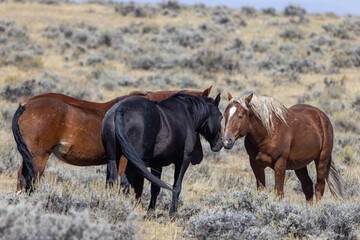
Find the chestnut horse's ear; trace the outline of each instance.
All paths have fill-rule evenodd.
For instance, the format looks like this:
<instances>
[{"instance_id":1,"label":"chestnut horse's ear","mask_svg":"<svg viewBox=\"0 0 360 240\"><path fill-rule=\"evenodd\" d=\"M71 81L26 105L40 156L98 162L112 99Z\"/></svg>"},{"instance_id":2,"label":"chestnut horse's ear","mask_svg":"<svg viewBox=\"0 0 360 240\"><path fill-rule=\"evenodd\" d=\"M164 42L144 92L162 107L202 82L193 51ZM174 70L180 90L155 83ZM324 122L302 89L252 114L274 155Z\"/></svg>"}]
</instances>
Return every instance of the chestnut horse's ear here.
<instances>
[{"instance_id":1,"label":"chestnut horse's ear","mask_svg":"<svg viewBox=\"0 0 360 240\"><path fill-rule=\"evenodd\" d=\"M233 98L230 92L228 92L228 99L229 101Z\"/></svg>"},{"instance_id":2,"label":"chestnut horse's ear","mask_svg":"<svg viewBox=\"0 0 360 240\"><path fill-rule=\"evenodd\" d=\"M201 96L204 97L208 97L210 94L212 87L211 85L210 87L204 90Z\"/></svg>"},{"instance_id":3,"label":"chestnut horse's ear","mask_svg":"<svg viewBox=\"0 0 360 240\"><path fill-rule=\"evenodd\" d=\"M248 108L249 106L250 108L250 103L252 99L253 95L253 93L252 93L247 97L245 98L245 102Z\"/></svg>"},{"instance_id":4,"label":"chestnut horse's ear","mask_svg":"<svg viewBox=\"0 0 360 240\"><path fill-rule=\"evenodd\" d=\"M216 97L214 103L218 108L219 104L221 97L220 98L221 94L220 92Z\"/></svg>"}]
</instances>

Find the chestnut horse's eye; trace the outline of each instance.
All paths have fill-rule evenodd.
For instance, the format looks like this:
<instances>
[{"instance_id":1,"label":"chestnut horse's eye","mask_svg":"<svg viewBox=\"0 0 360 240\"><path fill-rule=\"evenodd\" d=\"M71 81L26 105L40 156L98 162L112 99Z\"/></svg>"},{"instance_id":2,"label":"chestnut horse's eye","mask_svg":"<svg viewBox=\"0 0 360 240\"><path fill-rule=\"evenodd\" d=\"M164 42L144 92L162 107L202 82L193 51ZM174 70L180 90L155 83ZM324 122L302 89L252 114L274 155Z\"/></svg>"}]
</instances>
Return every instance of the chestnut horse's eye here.
<instances>
[{"instance_id":1,"label":"chestnut horse's eye","mask_svg":"<svg viewBox=\"0 0 360 240\"><path fill-rule=\"evenodd\" d=\"M240 119L238 120L240 120L244 117L240 115L238 118Z\"/></svg>"}]
</instances>

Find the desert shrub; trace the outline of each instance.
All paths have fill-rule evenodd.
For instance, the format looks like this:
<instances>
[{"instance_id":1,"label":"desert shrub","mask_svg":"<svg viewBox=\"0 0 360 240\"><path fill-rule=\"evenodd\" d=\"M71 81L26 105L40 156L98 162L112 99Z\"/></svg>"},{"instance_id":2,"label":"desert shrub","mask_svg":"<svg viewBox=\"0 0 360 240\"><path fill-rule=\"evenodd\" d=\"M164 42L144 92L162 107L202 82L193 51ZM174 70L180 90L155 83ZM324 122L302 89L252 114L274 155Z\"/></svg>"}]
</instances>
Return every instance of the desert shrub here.
<instances>
[{"instance_id":1,"label":"desert shrub","mask_svg":"<svg viewBox=\"0 0 360 240\"><path fill-rule=\"evenodd\" d=\"M357 121L350 117L347 113L343 112L338 112L334 114L335 116L335 125L336 129L338 129L347 132L359 133L360 132L357 124Z\"/></svg>"},{"instance_id":2,"label":"desert shrub","mask_svg":"<svg viewBox=\"0 0 360 240\"><path fill-rule=\"evenodd\" d=\"M161 6L162 8L167 9L176 10L180 10L181 8L181 7L177 0L169 0L167 1L162 3Z\"/></svg>"},{"instance_id":3,"label":"desert shrub","mask_svg":"<svg viewBox=\"0 0 360 240\"><path fill-rule=\"evenodd\" d=\"M292 43L288 42L290 43L285 43L280 45L279 47L279 51L290 55L293 53L296 48L296 44Z\"/></svg>"},{"instance_id":4,"label":"desert shrub","mask_svg":"<svg viewBox=\"0 0 360 240\"><path fill-rule=\"evenodd\" d=\"M301 6L288 5L290 6L287 6L284 10L284 16L302 16L306 14L306 10L305 9L300 7Z\"/></svg>"},{"instance_id":5,"label":"desert shrub","mask_svg":"<svg viewBox=\"0 0 360 240\"><path fill-rule=\"evenodd\" d=\"M188 233L198 239L240 239L244 231L252 226L256 225L256 219L251 213L245 212L236 212L227 211L223 212L214 210L210 210L210 211L206 213L199 216L190 218L189 223L191 228L190 228Z\"/></svg>"},{"instance_id":6,"label":"desert shrub","mask_svg":"<svg viewBox=\"0 0 360 240\"><path fill-rule=\"evenodd\" d=\"M245 89L245 85L240 81L236 79L226 78L222 80L223 84L224 82L228 88L232 90L240 91L244 89Z\"/></svg>"},{"instance_id":7,"label":"desert shrub","mask_svg":"<svg viewBox=\"0 0 360 240\"><path fill-rule=\"evenodd\" d=\"M117 232L113 231L107 223L90 221L89 214L85 211L79 212L71 211L66 215L60 215L44 212L39 205L33 206L27 203L21 202L15 206L11 205L2 205L0 212L0 216L2 224L1 230L1 235L6 239L47 239L49 238L64 239L127 239L123 236L133 237L135 231L127 231L132 229L127 228L126 231L121 231Z\"/></svg>"},{"instance_id":8,"label":"desert shrub","mask_svg":"<svg viewBox=\"0 0 360 240\"><path fill-rule=\"evenodd\" d=\"M19 157L20 155L18 154L16 146L13 144L5 144L0 146L0 160L1 158L0 165L0 174L9 173L14 173L20 165L19 164Z\"/></svg>"},{"instance_id":9,"label":"desert shrub","mask_svg":"<svg viewBox=\"0 0 360 240\"><path fill-rule=\"evenodd\" d=\"M160 87L164 88L165 86L168 87L173 87L185 89L196 89L200 88L196 81L192 75L186 72L182 73L168 73L162 74L158 73L154 75L150 75L146 78L142 78L138 79L139 85L154 88L154 87L158 88Z\"/></svg>"},{"instance_id":10,"label":"desert shrub","mask_svg":"<svg viewBox=\"0 0 360 240\"><path fill-rule=\"evenodd\" d=\"M94 55L93 56L89 56L86 60L86 65L89 66L100 64L104 64L105 62L104 58L102 56L98 56Z\"/></svg>"},{"instance_id":11,"label":"desert shrub","mask_svg":"<svg viewBox=\"0 0 360 240\"><path fill-rule=\"evenodd\" d=\"M340 202L336 202L323 200L318 206L312 206L290 203L286 200L280 202L266 192L252 192L245 188L245 190L239 191L232 191L221 196L214 195L215 201L218 207L212 210L203 210L199 215L191 217L186 228L186 233L193 237L201 239L220 239L218 238L233 239L273 239L312 238L321 237L341 239L344 238L351 239L358 234L357 225L358 227L360 222L358 210L360 208L354 203L350 203L346 205Z\"/></svg>"},{"instance_id":12,"label":"desert shrub","mask_svg":"<svg viewBox=\"0 0 360 240\"><path fill-rule=\"evenodd\" d=\"M135 17L141 18L148 17L152 17L156 15L159 11L159 9L156 5L148 4L140 4L132 2L124 3L126 2L119 2L121 3L116 3L114 8L116 12L122 15L123 16L127 16L129 15Z\"/></svg>"},{"instance_id":13,"label":"desert shrub","mask_svg":"<svg viewBox=\"0 0 360 240\"><path fill-rule=\"evenodd\" d=\"M280 38L291 40L296 40L296 39L300 40L304 38L304 36L303 32L298 29L297 29L292 26L285 26L285 27L280 29L278 34Z\"/></svg>"},{"instance_id":14,"label":"desert shrub","mask_svg":"<svg viewBox=\"0 0 360 240\"><path fill-rule=\"evenodd\" d=\"M187 47L194 48L199 47L204 41L204 37L202 33L197 31L189 25L185 25L181 27L178 27L167 25L161 33L161 36L156 37L152 38L153 43L154 42L169 43L176 43L183 47Z\"/></svg>"},{"instance_id":15,"label":"desert shrub","mask_svg":"<svg viewBox=\"0 0 360 240\"><path fill-rule=\"evenodd\" d=\"M6 84L2 91L0 92L2 98L8 101L15 102L17 102L21 96L28 97L30 97L40 93L47 92L54 90L54 86L48 85L44 82L40 82L34 79L27 79L18 86L14 86L11 84Z\"/></svg>"},{"instance_id":16,"label":"desert shrub","mask_svg":"<svg viewBox=\"0 0 360 240\"><path fill-rule=\"evenodd\" d=\"M345 74L339 81L333 80L335 79L331 79L329 80L326 76L324 79L324 83L325 87L324 91L324 95L330 98L335 99L340 99L342 94L345 92L345 88L343 87L345 83L345 78L346 80Z\"/></svg>"},{"instance_id":17,"label":"desert shrub","mask_svg":"<svg viewBox=\"0 0 360 240\"><path fill-rule=\"evenodd\" d=\"M34 43L30 38L27 32L27 28L17 26L14 21L4 21L0 20L0 37L1 41L0 48L0 65L14 65L22 69L27 70L31 68L41 68L43 64L41 58L38 56L43 54L44 52L43 48L38 44Z\"/></svg>"},{"instance_id":18,"label":"desert shrub","mask_svg":"<svg viewBox=\"0 0 360 240\"><path fill-rule=\"evenodd\" d=\"M205 71L213 72L224 71L230 73L240 71L240 65L238 61L235 56L229 53L225 52L225 53L215 51L213 50L207 49L198 51L189 58L182 62L183 66L200 71L200 72Z\"/></svg>"},{"instance_id":19,"label":"desert shrub","mask_svg":"<svg viewBox=\"0 0 360 240\"><path fill-rule=\"evenodd\" d=\"M336 42L334 39L329 39L323 36L321 36L314 38L311 42L311 43L317 45L322 46L326 45L325 46L331 47L335 46Z\"/></svg>"},{"instance_id":20,"label":"desert shrub","mask_svg":"<svg viewBox=\"0 0 360 240\"><path fill-rule=\"evenodd\" d=\"M330 36L342 39L351 39L350 35L348 33L345 29L340 26L336 26L332 24L325 24L327 25L322 25L322 27L326 32L330 34Z\"/></svg>"},{"instance_id":21,"label":"desert shrub","mask_svg":"<svg viewBox=\"0 0 360 240\"><path fill-rule=\"evenodd\" d=\"M351 59L353 66L358 67L360 67L360 45L356 46L351 49Z\"/></svg>"},{"instance_id":22,"label":"desert shrub","mask_svg":"<svg viewBox=\"0 0 360 240\"><path fill-rule=\"evenodd\" d=\"M296 73L300 73L319 72L320 70L316 63L316 61L312 58L306 58L298 57L288 58L281 54L275 53L269 53L265 58L258 62L258 68L262 70L264 69L268 70L272 70L272 74L277 74L275 73L279 72L283 73L292 71Z\"/></svg>"},{"instance_id":23,"label":"desert shrub","mask_svg":"<svg viewBox=\"0 0 360 240\"><path fill-rule=\"evenodd\" d=\"M60 33L60 32L58 28L53 26L49 26L45 28L43 33L42 36L49 39L55 39L59 37Z\"/></svg>"},{"instance_id":24,"label":"desert shrub","mask_svg":"<svg viewBox=\"0 0 360 240\"><path fill-rule=\"evenodd\" d=\"M236 51L234 52L238 53L246 48L245 47L245 46L243 42L240 38L234 38L225 48L226 51Z\"/></svg>"},{"instance_id":25,"label":"desert shrub","mask_svg":"<svg viewBox=\"0 0 360 240\"><path fill-rule=\"evenodd\" d=\"M105 89L110 90L115 90L123 87L130 86L136 87L139 83L133 79L129 76L123 76L119 75L116 71L111 68L103 66L104 65L98 65L93 69L89 75L89 77L96 85L100 85L104 87Z\"/></svg>"},{"instance_id":26,"label":"desert shrub","mask_svg":"<svg viewBox=\"0 0 360 240\"><path fill-rule=\"evenodd\" d=\"M76 98L84 99L84 98L88 99L101 100L102 98L101 94L97 91L95 92L92 88L87 88L79 87L79 83L75 80L76 81L67 81L67 84L65 84L63 79L57 75L45 72L37 79L27 79L21 82L16 84L12 83L7 83L4 87L0 93L0 96L4 99L8 101L14 102L18 102L20 97L24 96L28 98L36 95L48 92L56 92L61 93L72 96Z\"/></svg>"},{"instance_id":27,"label":"desert shrub","mask_svg":"<svg viewBox=\"0 0 360 240\"><path fill-rule=\"evenodd\" d=\"M180 64L180 60L178 56L176 56L160 53L162 52L148 52L147 54L141 55L136 55L131 57L127 63L131 68L136 69L142 69L146 70L155 69L169 69L174 67Z\"/></svg>"},{"instance_id":28,"label":"desert shrub","mask_svg":"<svg viewBox=\"0 0 360 240\"><path fill-rule=\"evenodd\" d=\"M260 40L252 40L251 45L252 48L254 52L260 52L262 53L268 51L268 50L270 47L270 45L268 41Z\"/></svg>"},{"instance_id":29,"label":"desert shrub","mask_svg":"<svg viewBox=\"0 0 360 240\"><path fill-rule=\"evenodd\" d=\"M255 8L253 7L248 6L245 6L241 7L241 13L242 13L247 16L255 16L257 12Z\"/></svg>"},{"instance_id":30,"label":"desert shrub","mask_svg":"<svg viewBox=\"0 0 360 240\"><path fill-rule=\"evenodd\" d=\"M226 29L225 29L220 26L212 24L206 22L204 23L199 24L198 28L200 29L202 33L209 42L215 44L219 44L224 42L225 41Z\"/></svg>"},{"instance_id":31,"label":"desert shrub","mask_svg":"<svg viewBox=\"0 0 360 240\"><path fill-rule=\"evenodd\" d=\"M276 9L271 7L267 8L262 9L262 13L266 15L275 16L277 15Z\"/></svg>"},{"instance_id":32,"label":"desert shrub","mask_svg":"<svg viewBox=\"0 0 360 240\"><path fill-rule=\"evenodd\" d=\"M360 93L357 93L355 97L354 101L353 101L351 106L354 108L359 109L360 107Z\"/></svg>"},{"instance_id":33,"label":"desert shrub","mask_svg":"<svg viewBox=\"0 0 360 240\"><path fill-rule=\"evenodd\" d=\"M343 49L338 49L340 50L335 50L331 58L331 66L337 68L349 68L353 66L350 55L350 53Z\"/></svg>"},{"instance_id":34,"label":"desert shrub","mask_svg":"<svg viewBox=\"0 0 360 240\"><path fill-rule=\"evenodd\" d=\"M222 25L228 31L234 31L235 29L235 25L231 15L232 13L230 9L225 7L215 7L211 13L212 20L217 24Z\"/></svg>"}]
</instances>

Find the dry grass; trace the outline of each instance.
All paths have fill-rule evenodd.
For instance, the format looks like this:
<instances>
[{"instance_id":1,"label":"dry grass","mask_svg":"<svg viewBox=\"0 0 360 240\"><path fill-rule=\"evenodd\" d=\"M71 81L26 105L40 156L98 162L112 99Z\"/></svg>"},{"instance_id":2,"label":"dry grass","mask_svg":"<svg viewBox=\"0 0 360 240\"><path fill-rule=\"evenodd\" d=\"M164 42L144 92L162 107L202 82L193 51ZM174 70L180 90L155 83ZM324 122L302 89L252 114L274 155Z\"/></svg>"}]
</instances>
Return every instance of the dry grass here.
<instances>
[{"instance_id":1,"label":"dry grass","mask_svg":"<svg viewBox=\"0 0 360 240\"><path fill-rule=\"evenodd\" d=\"M313 39L309 37L312 33L330 38L321 26L327 24L339 25L346 18L323 15L305 15L309 22L295 27L304 34L304 39L299 41L285 40L279 37L279 30L283 24L289 24L289 18L281 15L274 17L258 13L256 17L239 16L247 22L247 27L235 27L234 31L224 31L223 42L213 44L207 34L199 48L180 48L180 52L189 57L198 50L209 49L222 53L232 39L240 38L245 46L245 51L251 51L251 41L256 40L275 40L265 53L253 52L252 59L240 59L239 54L231 52L241 65L250 64L250 66L231 73L225 71L209 72L177 66L170 69L133 69L128 64L133 54L110 49L121 57L109 59L99 67L110 69L118 76L128 76L135 80L141 78L145 79L141 86L118 87L111 91L96 83L89 77L96 67L81 65L88 55L99 53L101 49L92 49L77 59L64 60L70 53L62 54L57 45L59 41L42 37L45 27L71 23L75 25L80 23L113 33L120 28L142 23L163 30L166 25L172 25L181 28L185 23L193 26L196 33L200 24L206 23L211 27L215 26L211 15L212 9L204 9L205 17L198 16L192 6L181 10L176 17L165 16L160 13L153 17L139 18L130 15L124 16L115 12L112 6L89 4L70 4L48 5L31 2L22 3L6 2L0 4L0 20L14 20L17 26L25 26L32 42L42 45L46 53L37 57L42 64L42 68L31 68L27 70L15 65L0 65L0 86L1 92L6 85L19 86L27 79L39 79L45 71L60 76L63 80L57 86L68 91L75 89L86 90L91 93L84 97L92 101L98 99L95 93L101 93L103 102L137 89L156 90L163 89L168 86L147 85L147 77L156 74L173 76L186 73L202 88L213 85L213 97L218 90L223 93L222 103L226 104L226 94L229 90L233 96L241 94L246 90L252 90L277 98L289 107L297 103L299 96L312 95L316 90L324 94L319 97L312 97L304 102L327 110L332 121L342 120L346 124L353 120L356 125L360 117L357 110L351 106L356 95L360 93L360 69L355 67L343 68L336 72L331 72L331 58L334 53L327 49L315 63L326 65L326 71L299 73L300 82L285 81L275 87L273 78L268 71L258 69L255 64L269 55L279 52L279 45L286 43L296 43L295 57L307 58L308 46ZM149 198L149 184L146 184L140 223L135 236L147 239L187 239L194 236L185 232L190 228L188 220L182 220L186 214L182 210L194 204L203 212L224 206L213 204L209 201L223 195L230 195L237 190L251 191L254 195L259 195L246 153L241 151L237 152L222 152L218 160L207 154L200 166L191 166L185 177L179 210L179 219L168 219L166 203L160 203L153 217L146 215L145 211ZM48 162L46 178L39 183L45 193L36 193L34 198L46 198L57 192L66 195L66 191L71 191L71 197L89 199L92 193L95 199L106 196L105 202L112 197L104 187L105 168L78 168L61 162L53 157ZM352 138L356 140L343 146L338 143L334 151L335 159L346 181L350 182L360 174L359 150L358 146L359 132L353 133L335 126L335 134L340 139ZM0 176L0 195L10 202L25 200L32 204L31 198L14 195L16 184L16 171L21 161L19 153L7 172ZM294 174L288 174L284 202L293 204L303 209L307 208L299 183ZM140 34L122 34L125 43L137 43L146 53L151 49L158 53L162 52L161 43L153 43ZM10 128L11 122L2 118L0 110L0 135L4 144L0 144L0 149L8 149L8 142L15 146ZM340 98L334 99L324 93L327 91L324 81L325 77L334 81L341 90ZM277 201L272 190L274 183L273 170L267 170L267 178L269 201ZM88 207L90 216L98 221L107 221L104 213ZM16 109L18 104L0 99L0 109ZM224 81L225 78L235 79L246 87L240 90ZM360 194L356 193L348 198L344 206L358 202L360 198ZM346 43L352 46L359 42L360 36L350 40L335 39L338 43ZM164 181L172 182L173 171L168 167L163 176ZM337 204L327 190L325 196L329 204ZM309 168L310 174L315 180L315 170L313 164ZM335 104L344 104L344 109L336 109ZM346 165L346 155L351 157L350 165ZM279 23L276 25L267 25L270 20ZM76 181L80 181L75 189L70 189ZM315 206L316 211L321 211L323 205ZM358 17L352 17L348 20L355 21ZM172 43L175 50L180 46ZM58 180L65 176L66 181ZM226 198L221 201L235 200ZM127 199L131 204L135 201ZM122 223L118 222L114 226L118 226ZM220 26L221 31L226 27ZM290 239L297 238L290 235ZM343 80L343 85L338 84Z\"/></svg>"}]
</instances>

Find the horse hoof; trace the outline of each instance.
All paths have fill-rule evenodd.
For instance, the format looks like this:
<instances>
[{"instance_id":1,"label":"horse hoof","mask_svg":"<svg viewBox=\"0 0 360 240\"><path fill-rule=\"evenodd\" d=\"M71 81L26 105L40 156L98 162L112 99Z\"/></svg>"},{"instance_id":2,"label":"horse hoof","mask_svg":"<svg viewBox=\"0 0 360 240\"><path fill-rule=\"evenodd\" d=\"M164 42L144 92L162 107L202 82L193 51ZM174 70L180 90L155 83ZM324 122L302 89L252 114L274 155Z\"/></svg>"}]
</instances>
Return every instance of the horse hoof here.
<instances>
[{"instance_id":1,"label":"horse hoof","mask_svg":"<svg viewBox=\"0 0 360 240\"><path fill-rule=\"evenodd\" d=\"M23 190L18 190L16 193L16 195L19 195L22 191Z\"/></svg>"}]
</instances>

